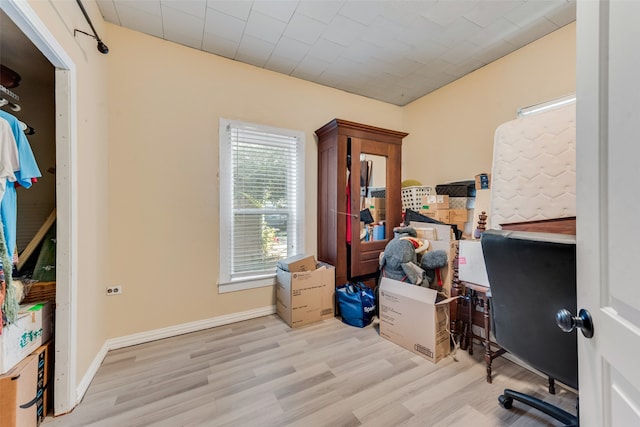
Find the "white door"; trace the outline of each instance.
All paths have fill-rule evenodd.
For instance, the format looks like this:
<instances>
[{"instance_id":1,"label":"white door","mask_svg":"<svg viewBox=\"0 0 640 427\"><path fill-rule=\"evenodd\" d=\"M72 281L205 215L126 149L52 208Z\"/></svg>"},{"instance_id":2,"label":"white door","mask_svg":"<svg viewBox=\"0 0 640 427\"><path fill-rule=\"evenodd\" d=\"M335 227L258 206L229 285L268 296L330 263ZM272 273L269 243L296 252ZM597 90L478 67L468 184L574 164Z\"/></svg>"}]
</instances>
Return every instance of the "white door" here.
<instances>
[{"instance_id":1,"label":"white door","mask_svg":"<svg viewBox=\"0 0 640 427\"><path fill-rule=\"evenodd\" d=\"M640 0L612 0L608 1L578 0L577 11L577 170L578 308L585 308L592 314L595 332L592 340L578 334L579 366L580 421L582 426L640 426L640 47Z\"/></svg>"}]
</instances>

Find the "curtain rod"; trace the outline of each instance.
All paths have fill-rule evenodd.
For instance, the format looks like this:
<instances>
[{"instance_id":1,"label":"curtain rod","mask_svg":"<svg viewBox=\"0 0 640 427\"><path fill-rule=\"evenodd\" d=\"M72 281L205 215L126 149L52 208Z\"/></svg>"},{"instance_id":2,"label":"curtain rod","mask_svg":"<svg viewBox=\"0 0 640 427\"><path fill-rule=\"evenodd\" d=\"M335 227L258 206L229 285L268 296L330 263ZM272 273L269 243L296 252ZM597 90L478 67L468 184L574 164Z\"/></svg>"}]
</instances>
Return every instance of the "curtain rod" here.
<instances>
[{"instance_id":1,"label":"curtain rod","mask_svg":"<svg viewBox=\"0 0 640 427\"><path fill-rule=\"evenodd\" d=\"M76 0L76 1L82 12L92 31L93 31L93 35L92 35L81 30L74 29L74 35L75 37L76 31L94 38L97 40L97 50L106 55L109 51L108 47L104 44L98 35L83 5L80 0Z\"/></svg>"},{"instance_id":2,"label":"curtain rod","mask_svg":"<svg viewBox=\"0 0 640 427\"><path fill-rule=\"evenodd\" d=\"M565 96L541 103L526 107L518 109L516 115L518 118L538 113L563 106L571 103L576 101L576 93L569 95Z\"/></svg>"}]
</instances>

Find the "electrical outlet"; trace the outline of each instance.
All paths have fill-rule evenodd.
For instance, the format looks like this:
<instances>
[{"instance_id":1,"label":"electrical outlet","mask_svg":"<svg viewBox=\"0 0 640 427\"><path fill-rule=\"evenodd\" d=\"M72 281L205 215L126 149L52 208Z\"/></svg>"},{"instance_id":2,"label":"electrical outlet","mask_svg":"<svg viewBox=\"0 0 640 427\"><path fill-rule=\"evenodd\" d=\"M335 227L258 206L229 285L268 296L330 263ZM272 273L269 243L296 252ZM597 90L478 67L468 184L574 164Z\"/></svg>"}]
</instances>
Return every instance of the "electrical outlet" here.
<instances>
[{"instance_id":1,"label":"electrical outlet","mask_svg":"<svg viewBox=\"0 0 640 427\"><path fill-rule=\"evenodd\" d=\"M107 287L107 291L106 291L108 296L119 295L121 295L123 292L123 287L120 285L116 285L118 286L113 286Z\"/></svg>"}]
</instances>

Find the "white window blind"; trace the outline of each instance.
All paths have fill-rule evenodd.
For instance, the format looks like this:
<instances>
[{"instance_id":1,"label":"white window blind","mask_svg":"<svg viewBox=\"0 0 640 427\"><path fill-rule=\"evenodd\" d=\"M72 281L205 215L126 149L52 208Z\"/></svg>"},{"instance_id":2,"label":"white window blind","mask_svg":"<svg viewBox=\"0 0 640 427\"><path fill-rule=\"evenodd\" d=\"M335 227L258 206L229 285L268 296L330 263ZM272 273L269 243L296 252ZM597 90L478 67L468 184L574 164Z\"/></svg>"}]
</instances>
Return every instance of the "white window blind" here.
<instances>
[{"instance_id":1,"label":"white window blind","mask_svg":"<svg viewBox=\"0 0 640 427\"><path fill-rule=\"evenodd\" d=\"M243 289L273 284L277 261L300 252L303 246L303 224L302 205L304 185L302 166L304 159L304 133L221 119L220 124L220 187L221 191L220 208L221 212L220 227L220 291Z\"/></svg>"}]
</instances>

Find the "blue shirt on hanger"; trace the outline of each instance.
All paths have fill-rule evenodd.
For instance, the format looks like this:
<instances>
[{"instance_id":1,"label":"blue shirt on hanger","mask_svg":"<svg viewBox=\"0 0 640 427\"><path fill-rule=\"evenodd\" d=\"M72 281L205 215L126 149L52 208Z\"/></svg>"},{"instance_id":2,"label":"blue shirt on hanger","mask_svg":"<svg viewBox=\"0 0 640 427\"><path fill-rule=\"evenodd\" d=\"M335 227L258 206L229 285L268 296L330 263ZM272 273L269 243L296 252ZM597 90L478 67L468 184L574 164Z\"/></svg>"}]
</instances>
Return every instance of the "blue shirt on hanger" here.
<instances>
[{"instance_id":1,"label":"blue shirt on hanger","mask_svg":"<svg viewBox=\"0 0 640 427\"><path fill-rule=\"evenodd\" d=\"M17 183L26 188L30 188L32 184L32 178L42 177L39 169L27 138L20 126L19 120L14 116L0 109L0 117L4 118L11 126L17 146L20 170L15 172L16 182L7 182L6 190L0 203L0 218L4 231L7 248L10 259L13 259L17 238L17 197L15 184Z\"/></svg>"}]
</instances>

